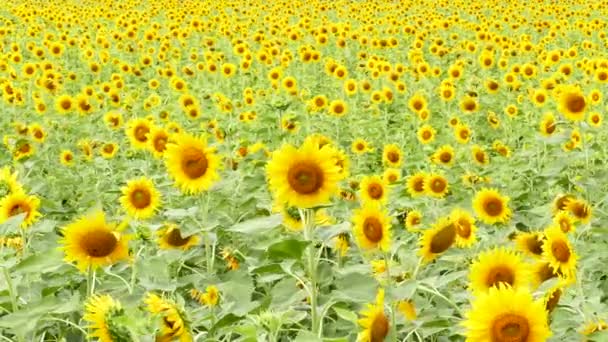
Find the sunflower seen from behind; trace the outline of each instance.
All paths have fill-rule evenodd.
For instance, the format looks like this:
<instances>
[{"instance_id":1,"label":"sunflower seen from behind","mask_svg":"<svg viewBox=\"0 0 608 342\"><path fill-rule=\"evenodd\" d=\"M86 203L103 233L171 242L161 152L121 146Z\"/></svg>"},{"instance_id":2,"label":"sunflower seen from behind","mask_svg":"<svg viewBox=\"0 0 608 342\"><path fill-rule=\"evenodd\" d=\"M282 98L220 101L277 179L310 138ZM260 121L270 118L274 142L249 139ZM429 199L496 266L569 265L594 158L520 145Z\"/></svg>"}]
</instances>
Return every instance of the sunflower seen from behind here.
<instances>
[{"instance_id":1,"label":"sunflower seen from behind","mask_svg":"<svg viewBox=\"0 0 608 342\"><path fill-rule=\"evenodd\" d=\"M129 215L137 219L146 219L153 216L161 204L161 197L160 193L156 188L153 182L149 178L141 177L141 178L129 180L125 186L121 188L122 194L120 201L122 207Z\"/></svg>"},{"instance_id":2,"label":"sunflower seen from behind","mask_svg":"<svg viewBox=\"0 0 608 342\"><path fill-rule=\"evenodd\" d=\"M490 288L487 293L482 293L472 302L471 307L466 313L466 318L462 324L466 330L465 334L467 342L545 342L551 334L547 320L547 315L542 300L535 300L527 290L521 289L515 289L502 285L497 288Z\"/></svg>"},{"instance_id":3,"label":"sunflower seen from behind","mask_svg":"<svg viewBox=\"0 0 608 342\"><path fill-rule=\"evenodd\" d=\"M193 194L199 193L207 190L219 179L218 170L220 166L220 158L216 153L215 149L208 146L205 137L196 137L186 133L182 133L174 136L174 140L168 143L164 154L165 158L165 164L169 174L174 180L176 186L186 193Z\"/></svg>"},{"instance_id":4,"label":"sunflower seen from behind","mask_svg":"<svg viewBox=\"0 0 608 342\"><path fill-rule=\"evenodd\" d=\"M337 193L338 183L342 178L341 171L333 159L333 150L330 145L319 146L313 139L308 139L298 148L289 144L283 145L280 149L273 152L271 160L267 163L266 170L269 187L278 202L284 203L299 208L310 208L329 203L332 196Z\"/></svg>"},{"instance_id":5,"label":"sunflower seen from behind","mask_svg":"<svg viewBox=\"0 0 608 342\"><path fill-rule=\"evenodd\" d=\"M360 208L355 210L352 219L355 239L362 250L371 250L378 249L385 252L389 251L391 244L391 227L390 218L387 211L381 208L380 204L376 202L367 202Z\"/></svg>"},{"instance_id":6,"label":"sunflower seen from behind","mask_svg":"<svg viewBox=\"0 0 608 342\"><path fill-rule=\"evenodd\" d=\"M123 315L124 311L120 302L107 295L94 295L85 301L85 312L82 319L89 322L88 328L90 329L89 337L93 338L97 338L99 342L112 342L124 340L132 340L133 338L127 328L120 325L116 319Z\"/></svg>"},{"instance_id":7,"label":"sunflower seen from behind","mask_svg":"<svg viewBox=\"0 0 608 342\"><path fill-rule=\"evenodd\" d=\"M131 237L116 230L114 224L106 222L105 214L100 209L76 220L62 229L63 238L60 241L61 247L65 255L64 260L69 263L75 262L77 268L84 273L90 267L94 269L105 266L112 265L118 262L129 258L128 243Z\"/></svg>"}]
</instances>

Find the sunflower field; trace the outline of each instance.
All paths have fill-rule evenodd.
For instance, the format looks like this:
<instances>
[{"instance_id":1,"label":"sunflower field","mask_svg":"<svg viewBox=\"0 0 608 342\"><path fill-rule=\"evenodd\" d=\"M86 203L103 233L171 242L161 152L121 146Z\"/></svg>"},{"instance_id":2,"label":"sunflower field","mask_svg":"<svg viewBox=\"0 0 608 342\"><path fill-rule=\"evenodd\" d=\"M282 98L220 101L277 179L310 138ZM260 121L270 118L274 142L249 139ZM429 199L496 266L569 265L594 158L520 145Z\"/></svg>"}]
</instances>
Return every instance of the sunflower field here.
<instances>
[{"instance_id":1,"label":"sunflower field","mask_svg":"<svg viewBox=\"0 0 608 342\"><path fill-rule=\"evenodd\" d=\"M107 342L276 341L314 342L449 341L490 342L608 341L608 135L602 123L608 107L608 1L600 0L473 1L469 0L248 0L3 0L0 11L0 342L95 341Z\"/></svg>"}]
</instances>

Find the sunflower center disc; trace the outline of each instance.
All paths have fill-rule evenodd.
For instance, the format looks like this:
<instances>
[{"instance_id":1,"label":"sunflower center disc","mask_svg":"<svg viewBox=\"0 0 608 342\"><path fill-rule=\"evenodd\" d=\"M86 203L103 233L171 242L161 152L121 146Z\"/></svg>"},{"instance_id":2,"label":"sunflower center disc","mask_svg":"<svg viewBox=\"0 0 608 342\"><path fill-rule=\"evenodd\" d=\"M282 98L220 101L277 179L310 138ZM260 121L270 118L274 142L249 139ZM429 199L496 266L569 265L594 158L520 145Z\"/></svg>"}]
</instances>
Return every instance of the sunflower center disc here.
<instances>
[{"instance_id":1,"label":"sunflower center disc","mask_svg":"<svg viewBox=\"0 0 608 342\"><path fill-rule=\"evenodd\" d=\"M545 263L538 269L537 274L538 278L543 282L549 279L553 278L557 276L553 271L548 263Z\"/></svg>"},{"instance_id":2,"label":"sunflower center disc","mask_svg":"<svg viewBox=\"0 0 608 342\"><path fill-rule=\"evenodd\" d=\"M165 151L166 147L167 139L164 137L158 137L154 142L154 146L156 151L161 152Z\"/></svg>"},{"instance_id":3,"label":"sunflower center disc","mask_svg":"<svg viewBox=\"0 0 608 342\"><path fill-rule=\"evenodd\" d=\"M579 113L583 111L586 105L584 97L574 94L567 96L566 103L566 105L569 111L573 112L574 113Z\"/></svg>"},{"instance_id":4,"label":"sunflower center disc","mask_svg":"<svg viewBox=\"0 0 608 342\"><path fill-rule=\"evenodd\" d=\"M374 183L369 186L368 189L369 196L373 199L377 200L381 198L383 194L383 190L381 185Z\"/></svg>"},{"instance_id":5,"label":"sunflower center disc","mask_svg":"<svg viewBox=\"0 0 608 342\"><path fill-rule=\"evenodd\" d=\"M457 233L460 237L465 238L469 238L471 234L471 225L468 221L464 219L460 219L457 223Z\"/></svg>"},{"instance_id":6,"label":"sunflower center disc","mask_svg":"<svg viewBox=\"0 0 608 342\"><path fill-rule=\"evenodd\" d=\"M18 215L22 213L26 213L28 211L26 207L21 204L16 204L11 208L9 212L9 216L14 216Z\"/></svg>"},{"instance_id":7,"label":"sunflower center disc","mask_svg":"<svg viewBox=\"0 0 608 342\"><path fill-rule=\"evenodd\" d=\"M440 230L432 237L430 247L430 252L436 254L441 253L447 250L453 243L455 239L456 234L456 230L454 224L450 224Z\"/></svg>"},{"instance_id":8,"label":"sunflower center disc","mask_svg":"<svg viewBox=\"0 0 608 342\"><path fill-rule=\"evenodd\" d=\"M451 157L450 153L445 152L447 153L442 153L440 157L440 160L445 163L446 163L450 161L451 161Z\"/></svg>"},{"instance_id":9,"label":"sunflower center disc","mask_svg":"<svg viewBox=\"0 0 608 342\"><path fill-rule=\"evenodd\" d=\"M84 235L80 242L81 248L85 251L88 256L95 257L105 257L111 254L114 250L118 244L118 240L112 232L105 230L101 230L97 229L99 230L94 230Z\"/></svg>"},{"instance_id":10,"label":"sunflower center disc","mask_svg":"<svg viewBox=\"0 0 608 342\"><path fill-rule=\"evenodd\" d=\"M504 283L508 284L512 286L514 283L514 274L511 269L505 266L501 265L495 267L491 269L486 280L486 284L489 288L497 285L500 283Z\"/></svg>"},{"instance_id":11,"label":"sunflower center disc","mask_svg":"<svg viewBox=\"0 0 608 342\"><path fill-rule=\"evenodd\" d=\"M424 190L424 179L419 179L414 182L413 187L416 192L423 192Z\"/></svg>"},{"instance_id":12,"label":"sunflower center disc","mask_svg":"<svg viewBox=\"0 0 608 342\"><path fill-rule=\"evenodd\" d=\"M134 134L135 137L138 141L143 142L147 141L147 136L145 136L149 133L149 129L148 128L143 126L140 126L136 128Z\"/></svg>"},{"instance_id":13,"label":"sunflower center disc","mask_svg":"<svg viewBox=\"0 0 608 342\"><path fill-rule=\"evenodd\" d=\"M167 235L167 236L166 240L168 244L172 246L179 247L185 245L189 240L189 238L183 238L179 229L171 229L171 230Z\"/></svg>"},{"instance_id":14,"label":"sunflower center disc","mask_svg":"<svg viewBox=\"0 0 608 342\"><path fill-rule=\"evenodd\" d=\"M530 331L528 320L524 317L514 314L507 313L499 316L494 322L492 328L492 341L499 342L526 342Z\"/></svg>"},{"instance_id":15,"label":"sunflower center disc","mask_svg":"<svg viewBox=\"0 0 608 342\"><path fill-rule=\"evenodd\" d=\"M373 217L369 217L364 220L363 226L363 232L367 239L373 243L377 243L383 238L382 224L377 218Z\"/></svg>"},{"instance_id":16,"label":"sunflower center disc","mask_svg":"<svg viewBox=\"0 0 608 342\"><path fill-rule=\"evenodd\" d=\"M552 253L555 258L560 262L567 262L569 259L571 254L570 250L567 245L564 241L559 241L559 240L553 242L551 248Z\"/></svg>"},{"instance_id":17,"label":"sunflower center disc","mask_svg":"<svg viewBox=\"0 0 608 342\"><path fill-rule=\"evenodd\" d=\"M552 312L558 304L559 300L561 296L561 290L557 289L552 293L550 298L549 299L546 304L546 309L548 312Z\"/></svg>"},{"instance_id":18,"label":"sunflower center disc","mask_svg":"<svg viewBox=\"0 0 608 342\"><path fill-rule=\"evenodd\" d=\"M387 158L390 162L395 163L399 161L399 154L393 151L392 151L387 154Z\"/></svg>"},{"instance_id":19,"label":"sunflower center disc","mask_svg":"<svg viewBox=\"0 0 608 342\"><path fill-rule=\"evenodd\" d=\"M542 241L539 240L538 237L535 236L528 239L527 239L526 243L528 248L530 252L536 255L541 255L542 253Z\"/></svg>"},{"instance_id":20,"label":"sunflower center disc","mask_svg":"<svg viewBox=\"0 0 608 342\"><path fill-rule=\"evenodd\" d=\"M198 178L204 175L208 167L208 161L203 151L196 148L191 147L183 151L183 157L181 165L183 171L189 178L194 179Z\"/></svg>"},{"instance_id":21,"label":"sunflower center disc","mask_svg":"<svg viewBox=\"0 0 608 342\"><path fill-rule=\"evenodd\" d=\"M490 199L485 203L484 208L487 214L491 216L499 216L502 211L502 204L499 200L495 199Z\"/></svg>"},{"instance_id":22,"label":"sunflower center disc","mask_svg":"<svg viewBox=\"0 0 608 342\"><path fill-rule=\"evenodd\" d=\"M300 163L289 169L287 177L290 185L293 190L300 194L310 194L315 192L320 189L323 183L323 174L321 169L316 164Z\"/></svg>"},{"instance_id":23,"label":"sunflower center disc","mask_svg":"<svg viewBox=\"0 0 608 342\"><path fill-rule=\"evenodd\" d=\"M432 191L436 193L440 193L444 191L445 187L445 182L439 179L435 179L431 184Z\"/></svg>"},{"instance_id":24,"label":"sunflower center disc","mask_svg":"<svg viewBox=\"0 0 608 342\"><path fill-rule=\"evenodd\" d=\"M370 328L370 342L382 342L388 334L389 328L389 322L384 313L379 314L373 321Z\"/></svg>"},{"instance_id":25,"label":"sunflower center disc","mask_svg":"<svg viewBox=\"0 0 608 342\"><path fill-rule=\"evenodd\" d=\"M131 201L134 207L138 208L136 209L141 209L145 208L149 206L151 202L151 198L150 193L146 190L141 189L137 189L132 193L131 197Z\"/></svg>"}]
</instances>

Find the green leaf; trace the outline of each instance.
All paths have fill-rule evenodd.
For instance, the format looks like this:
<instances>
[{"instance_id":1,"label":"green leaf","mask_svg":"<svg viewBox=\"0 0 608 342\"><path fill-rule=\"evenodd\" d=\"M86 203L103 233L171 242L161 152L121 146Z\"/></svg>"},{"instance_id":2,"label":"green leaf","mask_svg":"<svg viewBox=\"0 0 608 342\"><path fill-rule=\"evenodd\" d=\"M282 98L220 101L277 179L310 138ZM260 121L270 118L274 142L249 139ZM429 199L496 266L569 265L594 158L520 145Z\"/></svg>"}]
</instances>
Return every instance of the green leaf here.
<instances>
[{"instance_id":1,"label":"green leaf","mask_svg":"<svg viewBox=\"0 0 608 342\"><path fill-rule=\"evenodd\" d=\"M344 309L334 306L333 309L340 318L347 321L357 324L358 318L357 316L352 310Z\"/></svg>"},{"instance_id":2,"label":"green leaf","mask_svg":"<svg viewBox=\"0 0 608 342\"><path fill-rule=\"evenodd\" d=\"M282 216L279 214L269 216L256 218L242 222L236 224L226 229L228 231L246 234L258 234L267 232L281 224L282 220Z\"/></svg>"},{"instance_id":3,"label":"green leaf","mask_svg":"<svg viewBox=\"0 0 608 342\"><path fill-rule=\"evenodd\" d=\"M307 331L300 331L297 336L295 340L295 342L322 342L322 340L317 336L311 332Z\"/></svg>"},{"instance_id":4,"label":"green leaf","mask_svg":"<svg viewBox=\"0 0 608 342\"><path fill-rule=\"evenodd\" d=\"M304 251L309 244L309 242L299 240L292 239L279 242L272 245L268 248L268 257L276 259L300 259Z\"/></svg>"},{"instance_id":5,"label":"green leaf","mask_svg":"<svg viewBox=\"0 0 608 342\"><path fill-rule=\"evenodd\" d=\"M57 249L53 249L43 254L35 254L28 257L18 264L15 267L13 271L23 273L48 273L53 272L59 268L63 265L63 253Z\"/></svg>"}]
</instances>

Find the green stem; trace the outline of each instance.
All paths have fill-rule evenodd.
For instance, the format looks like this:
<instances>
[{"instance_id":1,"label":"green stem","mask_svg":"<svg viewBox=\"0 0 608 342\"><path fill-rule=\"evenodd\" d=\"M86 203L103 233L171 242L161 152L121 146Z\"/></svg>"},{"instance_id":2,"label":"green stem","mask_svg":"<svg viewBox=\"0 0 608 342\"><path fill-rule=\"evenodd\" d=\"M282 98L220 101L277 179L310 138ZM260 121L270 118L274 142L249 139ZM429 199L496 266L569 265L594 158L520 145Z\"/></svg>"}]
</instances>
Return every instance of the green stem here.
<instances>
[{"instance_id":1,"label":"green stem","mask_svg":"<svg viewBox=\"0 0 608 342\"><path fill-rule=\"evenodd\" d=\"M389 252L384 252L385 268L387 278L386 283L386 287L389 293L390 293L392 286L392 280L390 272L390 262L391 258ZM396 307L395 303L390 302L391 314L391 320L390 329L395 340L397 339L396 320L395 313Z\"/></svg>"},{"instance_id":2,"label":"green stem","mask_svg":"<svg viewBox=\"0 0 608 342\"><path fill-rule=\"evenodd\" d=\"M95 271L91 264L90 266L89 264L87 275L87 298L89 298L94 294L95 282Z\"/></svg>"},{"instance_id":3,"label":"green stem","mask_svg":"<svg viewBox=\"0 0 608 342\"><path fill-rule=\"evenodd\" d=\"M314 210L308 209L300 210L300 214L303 220L305 227L304 233L306 241L310 242L307 253L307 257L310 286L311 314L311 330L313 334L321 335L318 329L317 296L317 283L316 274L317 276L316 259L314 249L314 240L313 236L314 230Z\"/></svg>"},{"instance_id":4,"label":"green stem","mask_svg":"<svg viewBox=\"0 0 608 342\"><path fill-rule=\"evenodd\" d=\"M16 312L18 309L17 299L10 275L7 268L6 267L2 267L2 271L6 282L11 302L12 310L12 312Z\"/></svg>"}]
</instances>

